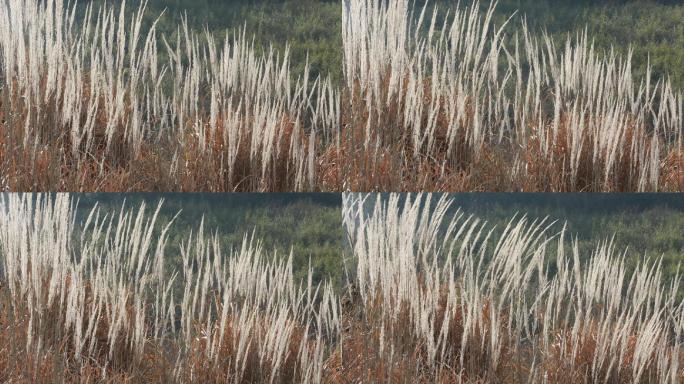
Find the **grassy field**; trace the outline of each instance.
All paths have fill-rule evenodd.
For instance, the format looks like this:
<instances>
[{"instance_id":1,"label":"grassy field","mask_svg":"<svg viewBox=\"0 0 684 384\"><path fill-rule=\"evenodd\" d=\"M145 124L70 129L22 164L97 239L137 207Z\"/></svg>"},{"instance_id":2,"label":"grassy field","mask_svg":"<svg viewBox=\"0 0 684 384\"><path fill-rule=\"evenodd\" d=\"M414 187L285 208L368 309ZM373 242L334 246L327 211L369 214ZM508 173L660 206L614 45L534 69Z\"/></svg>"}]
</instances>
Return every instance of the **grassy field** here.
<instances>
[{"instance_id":1,"label":"grassy field","mask_svg":"<svg viewBox=\"0 0 684 384\"><path fill-rule=\"evenodd\" d=\"M119 3L100 8L98 1L67 9L61 1L4 1L0 7L0 69L0 182L3 190L12 191L452 191L681 191L684 187L681 140L683 103L680 89L662 73L663 59L654 60L660 67L654 70L621 49L606 53L589 32L565 39L562 26L544 22L546 15L527 27L504 3L501 9L478 5L432 11L434 3L413 9L406 0L391 3L355 0L340 4L324 2L262 4L202 2L181 18L186 2L169 2L166 13L157 1L144 8ZM224 31L219 14L234 13ZM243 26L234 25L239 15L245 15ZM286 15L294 15L292 24L283 24ZM542 32L548 26L555 27L549 36Z\"/></svg>"},{"instance_id":2,"label":"grassy field","mask_svg":"<svg viewBox=\"0 0 684 384\"><path fill-rule=\"evenodd\" d=\"M79 215L69 195L22 196L11 194L0 197L0 375L1 381L158 382L425 382L604 382L619 383L678 382L684 378L680 360L684 306L678 297L680 278L665 280L666 271L656 261L637 261L632 269L616 243L598 241L588 248L566 243L567 234L531 218L509 218L504 231L492 232L492 226L461 214L453 215L452 205L458 201L445 196L371 196L362 204L358 195L346 194L339 216L351 237L348 249L355 261L342 286L329 279L316 280L311 269L298 278L292 257L277 257L248 232L241 242L228 248L211 228L198 225L178 243L170 237L173 232L156 205L126 208L111 216L105 207ZM180 267L169 267L170 248L180 247Z\"/></svg>"},{"instance_id":3,"label":"grassy field","mask_svg":"<svg viewBox=\"0 0 684 384\"><path fill-rule=\"evenodd\" d=\"M684 31L680 23L684 7L678 1L648 0L631 1L521 0L499 0L495 13L496 20L500 24L516 11L522 18L511 20L513 29L520 29L523 16L534 32L545 30L558 41L587 29L598 49L608 51L613 47L624 55L630 47L634 49L634 70L639 77L645 75L649 56L655 78L670 76L674 85L680 88L684 85L684 70L679 64L684 54ZM200 1L178 0L149 0L146 18L151 21L164 11L157 27L165 34L172 35L183 16L187 15L190 26L199 29L206 27L217 34L232 34L234 29L245 26L249 34L254 34L257 46L267 48L271 43L282 52L286 44L290 44L295 74L303 74L305 58L309 55L311 75L330 73L337 85L342 83L341 19L340 2L327 0L208 0ZM454 2L447 0L429 0L427 4L437 6L443 11L453 6ZM104 1L92 0L82 4L103 5ZM480 1L481 9L486 9L490 1ZM471 5L474 1L466 0L461 5ZM425 4L426 0L417 0L418 5Z\"/></svg>"},{"instance_id":4,"label":"grassy field","mask_svg":"<svg viewBox=\"0 0 684 384\"><path fill-rule=\"evenodd\" d=\"M144 204L152 208L163 201L157 220L159 225L154 235L159 235L160 228L173 221L166 235L169 245L166 250L167 268L178 269L182 267L179 244L187 240L188 234L202 225L214 235L224 249L239 247L245 234L258 238L268 256L276 255L277 260L285 260L292 254L295 278L302 278L307 275L309 266L311 266L315 283L327 278L339 287L344 277L342 258L350 255L340 213L342 201L340 194L172 194L165 193L153 194L97 194L71 194L70 199L80 201L76 219L83 223L89 213L96 205L103 214L117 215L124 203L129 210Z\"/></svg>"},{"instance_id":5,"label":"grassy field","mask_svg":"<svg viewBox=\"0 0 684 384\"><path fill-rule=\"evenodd\" d=\"M511 219L524 217L529 221L545 221L549 226L546 232L550 235L563 234L564 245L570 249L576 245L583 262L588 262L597 243L611 240L617 252L624 253L626 271L631 274L639 264L646 262L662 262L663 281L668 283L679 277L679 266L684 259L684 240L681 229L684 224L684 198L677 194L521 194L495 193L464 193L460 194L444 194L451 202L449 210L444 213L446 223L460 215L484 223L492 232L492 238L500 238ZM553 250L546 255L550 263L549 270L555 271ZM401 206L411 195L399 195ZM393 194L381 194L381 198L386 202ZM376 203L372 196L366 200L371 207ZM443 194L432 194L432 200L440 198ZM442 229L442 234L447 230L445 225ZM679 293L684 298L684 290ZM365 196L360 194L352 196Z\"/></svg>"},{"instance_id":6,"label":"grassy field","mask_svg":"<svg viewBox=\"0 0 684 384\"><path fill-rule=\"evenodd\" d=\"M582 34L560 42L525 27L516 30L496 21L494 8L486 8L484 12L478 7L454 9L440 21L438 12L410 6L408 1L382 3L351 1L343 13L346 85L342 100L343 152L351 161L345 167L343 180L360 191L611 191L680 190L683 177L681 165L681 93L663 78L655 83L634 77L630 56L597 53L590 35Z\"/></svg>"},{"instance_id":7,"label":"grassy field","mask_svg":"<svg viewBox=\"0 0 684 384\"><path fill-rule=\"evenodd\" d=\"M173 219L173 224L168 231L167 264L172 270L181 266L179 244L186 239L188 233L202 224L216 233L222 247L227 249L239 245L245 233L254 233L269 253L273 251L285 259L292 249L294 273L297 279L307 275L310 260L315 283L329 278L338 288L356 265L348 240L348 234L343 230L341 212L343 198L338 194L135 194L71 194L71 200L78 200L77 222L84 222L91 209L97 205L103 214L116 215L124 203L130 210L144 203L151 208L164 200L157 220L162 228ZM684 240L679 229L684 225L684 199L675 194L539 194L467 193L447 195L453 201L446 215L448 219L462 214L486 223L493 231L493 236L500 236L511 218L524 215L530 220L546 220L553 224L547 232L557 234L565 227L565 245L571 247L574 239L582 256L588 256L598 242L614 238L615 248L621 252L626 251L626 263L629 273L641 262L662 259L665 282L675 277L678 265L684 258ZM343 266L345 262L350 271L345 272ZM392 194L381 194L386 200Z\"/></svg>"}]
</instances>

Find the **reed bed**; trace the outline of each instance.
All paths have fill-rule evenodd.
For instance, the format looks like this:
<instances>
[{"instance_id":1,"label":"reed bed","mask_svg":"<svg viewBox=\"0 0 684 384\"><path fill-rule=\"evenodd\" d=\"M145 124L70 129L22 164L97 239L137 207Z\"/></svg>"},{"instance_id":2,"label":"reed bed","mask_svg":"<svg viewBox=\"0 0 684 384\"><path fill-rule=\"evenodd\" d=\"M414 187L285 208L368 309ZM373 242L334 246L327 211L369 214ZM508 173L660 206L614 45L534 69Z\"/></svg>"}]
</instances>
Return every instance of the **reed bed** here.
<instances>
[{"instance_id":1,"label":"reed bed","mask_svg":"<svg viewBox=\"0 0 684 384\"><path fill-rule=\"evenodd\" d=\"M62 0L3 0L0 4L0 170L3 191L126 191L130 190L197 191L294 191L319 189L317 156L332 138L339 118L339 96L329 79L319 77L312 83L307 76L295 79L290 72L289 52L258 51L243 31L234 38L218 42L212 34L193 31L184 21L173 36L157 36L156 22L143 26L144 2L131 12L124 1L118 8L107 6L96 10L89 3L82 22L75 22L76 6L67 7Z\"/></svg>"},{"instance_id":2,"label":"reed bed","mask_svg":"<svg viewBox=\"0 0 684 384\"><path fill-rule=\"evenodd\" d=\"M181 243L178 267L168 261L167 232L173 222L163 227L156 223L158 209L124 207L112 215L94 208L83 222L76 220L77 203L65 195L49 196L11 195L0 198L0 379L4 382L29 381L106 382L228 382L243 383L328 382L480 382L621 383L678 382L684 379L679 352L682 344L683 306L677 298L680 277L666 283L658 261L638 263L635 273L627 273L625 255L616 251L610 241L598 243L591 255L580 255L576 244L568 248L565 230L555 233L551 222L516 216L496 239L490 227L476 218L447 214L452 203L446 196L435 200L430 195L377 197L345 194L343 213L354 259L345 288L337 288L327 281L313 282L311 268L304 279L294 279L292 257L277 257L264 251L252 234L225 253L217 233L206 234L202 224Z\"/></svg>"},{"instance_id":3,"label":"reed bed","mask_svg":"<svg viewBox=\"0 0 684 384\"><path fill-rule=\"evenodd\" d=\"M156 229L157 210L150 214L143 205L137 210L124 208L117 214L106 216L95 207L84 223L75 224L75 203L67 196L13 196L2 198L0 222L2 287L0 380L87 382L105 381L202 382L320 382L326 350L325 342L334 334L336 319L335 297L327 283L313 286L310 273L306 283L296 282L292 270L292 258L277 262L266 256L258 242L246 235L241 245L226 254L222 253L217 237L205 235L202 226L181 245L182 270L167 271L165 255L168 226Z\"/></svg>"},{"instance_id":4,"label":"reed bed","mask_svg":"<svg viewBox=\"0 0 684 384\"><path fill-rule=\"evenodd\" d=\"M398 381L409 376L411 382L480 382L623 383L680 382L684 377L680 363L683 305L677 297L679 277L670 282L663 282L659 261L642 261L633 274L626 272L625 253L617 253L611 241L600 242L590 255L580 255L575 242L569 250L565 245L565 227L557 235L549 231L553 224L545 220L531 220L523 216L511 220L499 238L492 238L492 229L474 217L446 215L452 202L447 195L435 200L429 195L408 196L392 195L387 199L356 195L345 195L344 216L357 264L355 287L358 302L363 304L351 329L366 329L367 335L348 335L351 345L341 349L357 352L359 370L347 370L347 380L360 373L367 380Z\"/></svg>"},{"instance_id":5,"label":"reed bed","mask_svg":"<svg viewBox=\"0 0 684 384\"><path fill-rule=\"evenodd\" d=\"M506 24L496 25L493 20L494 1L483 14L477 1L470 7L454 7L443 13L432 7L415 8L409 0L343 0L344 86L342 104L342 136L340 150L349 160L341 171L349 189L357 191L575 191L680 191L684 189L682 139L684 103L681 91L673 88L667 79L653 80L649 69L645 79L635 79L632 74L631 54L621 57L612 52L597 52L586 33L559 43L540 33L529 31L524 22L521 30L513 31Z\"/></svg>"},{"instance_id":6,"label":"reed bed","mask_svg":"<svg viewBox=\"0 0 684 384\"><path fill-rule=\"evenodd\" d=\"M131 12L124 1L119 7L65 6L62 0L2 0L0 6L0 187L7 191L357 191L684 191L682 137L684 104L681 91L672 87L667 79L633 78L631 57L596 51L586 33L561 43L524 27L519 31L493 22L494 4L482 14L478 3L469 8L455 7L439 22L438 11L410 6L408 0L342 0L343 84L339 86L323 75L309 81L308 65L302 78L292 76L288 51L258 50L244 31L220 42L212 33L194 31L184 20L172 36L157 35L156 23L143 23L144 2ZM77 21L77 11L86 15Z\"/></svg>"}]
</instances>

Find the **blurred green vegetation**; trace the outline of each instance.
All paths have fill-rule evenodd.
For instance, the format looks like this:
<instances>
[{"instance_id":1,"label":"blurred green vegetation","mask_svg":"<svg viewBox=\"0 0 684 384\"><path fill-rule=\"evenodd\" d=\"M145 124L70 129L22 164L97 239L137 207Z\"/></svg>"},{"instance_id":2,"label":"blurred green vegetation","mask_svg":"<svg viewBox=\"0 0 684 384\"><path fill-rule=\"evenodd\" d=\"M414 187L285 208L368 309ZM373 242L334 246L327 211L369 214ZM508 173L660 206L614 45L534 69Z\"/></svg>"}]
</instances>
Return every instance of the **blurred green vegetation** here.
<instances>
[{"instance_id":1,"label":"blurred green vegetation","mask_svg":"<svg viewBox=\"0 0 684 384\"><path fill-rule=\"evenodd\" d=\"M590 39L599 52L609 52L611 48L625 57L631 47L633 51L633 69L638 81L644 77L649 59L652 66L652 81L669 77L674 85L680 89L684 86L684 5L681 1L645 0L593 0L501 0L497 9L500 20L516 11L525 18L531 31L545 31L562 47L567 37L574 37L586 30ZM520 26L520 22L513 22L513 30Z\"/></svg>"},{"instance_id":2,"label":"blurred green vegetation","mask_svg":"<svg viewBox=\"0 0 684 384\"><path fill-rule=\"evenodd\" d=\"M249 40L254 36L254 44L257 49L267 51L271 46L283 56L287 45L290 49L291 69L295 76L302 76L308 59L309 67L308 75L313 81L319 74L324 78L329 75L334 83L340 83L342 75L341 5L339 1L322 0L148 0L146 7L144 22L147 27L158 18L157 28L159 38L163 35L172 43L183 21L187 17L188 26L197 31L210 30L217 39L217 43L221 43L225 37L232 39L243 27ZM126 6L129 11L138 9L140 1L128 1ZM81 4L93 4L96 10L106 0L90 0ZM105 2L119 7L121 0ZM165 53L165 49L161 49L160 53Z\"/></svg>"},{"instance_id":3,"label":"blurred green vegetation","mask_svg":"<svg viewBox=\"0 0 684 384\"><path fill-rule=\"evenodd\" d=\"M162 197L163 203L158 225L159 230L178 213L176 220L171 227L167 249L170 267L179 268L179 244L187 242L191 229L195 234L203 218L205 234L217 233L225 254L240 246L244 235L254 233L256 238L262 241L266 255L277 253L278 257L287 257L292 249L295 272L299 278L305 276L310 260L316 282L330 276L338 285L344 281L344 264L353 272L354 264L341 216L341 194L73 194L79 201L80 221L97 202L104 212L118 212L124 202L128 208L135 209L144 201L150 215ZM648 258L652 263L662 257L665 271L668 279L676 273L678 264L684 260L684 194L537 194L467 193L450 195L453 201L448 217L460 209L466 216L472 215L487 223L487 228L495 228L492 238L496 240L513 216L527 215L529 221L546 219L549 224L556 221L547 232L549 236L558 234L566 224L566 245L576 238L581 257L588 260L599 242L613 238L617 254L625 251L629 269Z\"/></svg>"},{"instance_id":4,"label":"blurred green vegetation","mask_svg":"<svg viewBox=\"0 0 684 384\"><path fill-rule=\"evenodd\" d=\"M157 28L171 40L183 18L187 15L188 25L197 30L207 29L220 36L233 36L237 29L244 27L248 36L254 35L256 47L269 49L270 44L281 53L289 43L293 73L303 75L307 54L310 65L309 77L330 75L334 83L341 84L342 77L341 0L148 0L146 12L147 26L163 12ZM675 86L684 87L684 58L684 4L680 1L644 0L499 0L496 9L496 23L499 25L515 12L524 17L531 30L540 34L546 30L561 46L568 36L574 37L586 29L599 52L608 52L613 46L620 54L626 54L631 46L634 51L634 72L641 79L650 58L654 79L670 76ZM458 3L452 0L429 0L428 4L444 10ZM521 26L521 17L515 17L508 28L510 36ZM104 4L105 0L90 0L80 4ZM127 2L128 10L137 8L139 1ZM481 0L480 7L484 9L490 5L490 0ZM461 6L471 6L475 0L462 0ZM416 0L417 6L422 6L426 0ZM118 5L120 0L107 3Z\"/></svg>"},{"instance_id":5,"label":"blurred green vegetation","mask_svg":"<svg viewBox=\"0 0 684 384\"><path fill-rule=\"evenodd\" d=\"M586 30L599 51L615 50L625 55L631 46L634 52L634 69L637 79L645 75L646 63L653 64L653 80L669 76L677 88L684 86L684 23L684 5L680 1L630 0L499 0L496 10L496 23L500 24L515 12L523 16L532 31L546 31L561 45L568 36L573 37ZM310 77L329 74L338 85L342 77L341 0L149 0L146 15L148 25L164 11L157 28L171 38L185 15L189 25L198 30L205 28L221 36L233 36L237 28L244 27L248 35L254 35L256 47L267 48L271 45L281 53L289 43L294 74L303 75L306 56L310 63ZM246 231L256 228L257 236L263 238L266 247L275 247L283 255L293 246L298 266L306 265L310 254L317 276L328 274L341 276L339 258L344 243L338 209L311 201L282 205L252 206L219 208L220 204L201 202L199 197L192 203L174 203L174 199L167 196L165 212L184 208L171 235L172 242L186 235L184 228L198 220L199 212L205 213L206 228L218 228L225 243L236 243ZM654 258L662 255L667 271L674 273L676 266L684 257L682 229L684 225L683 209L668 207L656 202L638 208L626 206L611 211L604 207L586 210L578 209L584 202L541 204L539 198L533 203L503 201L483 203L471 211L501 228L514 212L525 212L531 217L549 216L554 219L567 220L568 232L577 236L582 254L589 254L597 240L614 235L618 249L628 246L631 264L646 257ZM442 10L455 5L453 0L429 0ZM508 29L511 36L522 24L519 18L514 18ZM136 8L139 2L129 2L128 9ZM485 0L480 2L480 7L485 8L491 3ZM463 0L460 5L471 5L474 0ZM611 198L594 196L593 202ZM104 0L92 0L97 6ZM426 0L417 0L417 6L423 4Z\"/></svg>"},{"instance_id":6,"label":"blurred green vegetation","mask_svg":"<svg viewBox=\"0 0 684 384\"><path fill-rule=\"evenodd\" d=\"M501 0L496 10L502 20L517 11L519 15L523 15L533 31L545 30L557 40L562 42L569 36L575 36L586 28L598 49L608 51L613 47L619 52L626 54L630 46L634 49L634 71L639 76L643 76L649 59L653 67L654 79L670 76L674 84L681 88L684 84L684 26L684 4L676 1L617 1ZM226 21L244 20L250 31L255 31L258 40L274 41L277 47L282 47L287 39L293 46L293 60L299 69L303 68L301 61L308 49L313 70L331 74L338 81L341 75L340 5L336 2L323 2L312 0L296 0L272 4L268 2L250 2L257 5L244 5L232 20L218 15L231 14L221 10L231 10L230 2L218 2L222 7L210 5L213 17L207 18L209 25L217 26ZM195 7L206 2L194 2ZM201 16L194 19L201 22Z\"/></svg>"},{"instance_id":7,"label":"blurred green vegetation","mask_svg":"<svg viewBox=\"0 0 684 384\"><path fill-rule=\"evenodd\" d=\"M341 198L339 194L122 194L98 194L73 194L74 199L79 199L78 210L78 220L83 222L96 202L102 213L114 214L120 211L123 203L129 209L137 210L141 203L145 203L148 215L152 214L162 198L163 202L157 226L157 234L172 218L176 217L169 230L166 252L167 256L167 267L178 270L182 264L180 257L180 245L188 242L190 234L196 235L203 219L205 236L217 234L225 256L229 256L231 249L238 251L245 235L250 236L254 233L254 238L263 244L264 256L275 256L279 259L286 259L292 253L296 276L305 277L310 263L315 281L330 278L336 283L341 283L344 275L342 258L349 255L340 213Z\"/></svg>"},{"instance_id":8,"label":"blurred green vegetation","mask_svg":"<svg viewBox=\"0 0 684 384\"><path fill-rule=\"evenodd\" d=\"M577 241L581 259L588 260L599 242L613 239L616 255L625 252L628 271L633 271L634 267L646 260L652 263L662 259L665 276L668 281L677 273L677 268L684 259L684 194L598 194L588 193L566 194L546 194L468 193L463 194L452 194L453 202L447 217L454 215L458 209L466 216L472 215L485 222L488 228L496 227L492 236L495 241L512 218L526 216L529 221L546 219L547 224L552 224L546 234L550 236L559 234L565 225L565 243L568 248L573 241ZM550 259L550 266L553 270L554 260ZM555 249L549 249L549 254L554 254Z\"/></svg>"}]
</instances>

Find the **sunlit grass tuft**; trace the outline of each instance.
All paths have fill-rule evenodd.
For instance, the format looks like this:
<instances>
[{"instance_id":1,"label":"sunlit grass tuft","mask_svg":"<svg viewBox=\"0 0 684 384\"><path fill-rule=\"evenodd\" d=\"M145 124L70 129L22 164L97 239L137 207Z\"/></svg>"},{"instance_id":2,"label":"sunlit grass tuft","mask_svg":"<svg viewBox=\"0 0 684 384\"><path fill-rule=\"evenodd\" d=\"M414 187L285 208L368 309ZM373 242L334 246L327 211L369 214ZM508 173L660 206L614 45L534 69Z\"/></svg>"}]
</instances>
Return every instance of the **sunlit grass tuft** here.
<instances>
[{"instance_id":1,"label":"sunlit grass tuft","mask_svg":"<svg viewBox=\"0 0 684 384\"><path fill-rule=\"evenodd\" d=\"M449 197L391 195L388 199L346 194L342 215L350 237L353 264L345 287L339 291L331 280L314 281L311 267L303 279L294 278L292 258L272 258L251 235L226 252L217 234L207 235L202 224L179 244L181 265L170 269L166 228L155 224L158 210L122 208L119 213L106 217L96 207L82 224L75 221L75 203L67 196L9 196L0 199L0 380L5 381L35 381L270 382L487 382L616 383L677 382L684 379L680 361L684 306L678 298L680 276L666 282L660 262L639 262L634 273L628 272L625 255L617 252L611 241L597 243L590 255L580 254L577 240L568 249L565 229L555 234L549 221L514 217L500 235L476 218L449 214Z\"/></svg>"}]
</instances>

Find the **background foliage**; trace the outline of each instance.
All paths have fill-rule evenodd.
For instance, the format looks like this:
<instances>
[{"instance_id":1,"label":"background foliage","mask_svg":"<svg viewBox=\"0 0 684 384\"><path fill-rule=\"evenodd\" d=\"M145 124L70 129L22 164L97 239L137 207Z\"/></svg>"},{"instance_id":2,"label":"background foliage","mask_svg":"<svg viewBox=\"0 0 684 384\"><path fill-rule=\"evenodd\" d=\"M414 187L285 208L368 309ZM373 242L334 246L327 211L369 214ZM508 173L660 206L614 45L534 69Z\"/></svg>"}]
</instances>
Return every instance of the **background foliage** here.
<instances>
[{"instance_id":1,"label":"background foliage","mask_svg":"<svg viewBox=\"0 0 684 384\"><path fill-rule=\"evenodd\" d=\"M346 240L342 226L340 194L291 194L287 193L269 194L194 194L190 193L168 194L97 194L73 194L79 201L79 215L84 221L88 212L97 203L103 213L118 213L123 203L126 207L136 209L144 202L150 215L163 198L158 225L158 231L175 217L168 236L167 250L172 268L179 269L182 264L180 260L180 243L187 243L191 230L195 234L203 219L205 233L217 233L225 255L229 255L231 248L239 248L245 235L252 236L261 241L266 254L276 253L279 257L287 257L292 252L297 276L305 276L310 262L317 280L329 277L340 283L343 277L342 258L349 253L345 245Z\"/></svg>"},{"instance_id":2,"label":"background foliage","mask_svg":"<svg viewBox=\"0 0 684 384\"><path fill-rule=\"evenodd\" d=\"M631 47L634 51L634 71L643 76L649 59L654 68L653 79L670 75L676 87L684 84L684 8L680 1L651 0L499 0L496 15L499 24L514 12L523 15L532 31L546 31L559 42L586 29L599 50L615 49L625 54ZM244 27L249 35L254 33L256 45L265 49L270 45L282 52L289 43L296 73L303 74L305 60L308 54L311 77L328 74L337 82L341 81L342 54L341 49L341 1L333 0L149 0L147 12L150 22L163 12L159 25L159 30L171 37L185 14L190 26L197 29L206 28L220 35L233 35L236 28ZM673 272L684 255L684 240L681 236L684 220L682 204L647 197L624 197L622 204L607 196L559 197L519 197L514 204L509 198L461 195L459 203L464 209L500 226L515 212L527 212L530 217L549 216L554 219L567 220L570 233L576 234L582 248L588 250L595 241L615 234L618 249L629 245L632 259L663 256L668 269ZM238 241L244 232L255 228L267 246L276 247L283 253L292 246L297 256L296 263L303 266L310 255L318 273L329 273L340 276L338 259L343 252L344 242L338 210L339 200L332 204L308 199L278 203L237 205L227 202L212 202L203 197L166 196L165 215L170 216L174 210L183 209L170 240L185 236L184 227L197 222L203 213L208 228L217 228L226 242ZM442 10L457 3L451 0L429 0ZM518 18L514 18L509 30L512 35L522 25ZM461 5L471 5L473 0L464 0ZM490 2L482 1L479 6L485 8ZM139 3L129 1L129 8ZM96 6L103 0L92 0Z\"/></svg>"},{"instance_id":3,"label":"background foliage","mask_svg":"<svg viewBox=\"0 0 684 384\"><path fill-rule=\"evenodd\" d=\"M589 257L597 242L613 238L617 252L626 251L629 266L632 267L644 259L655 261L662 257L670 278L676 273L678 264L684 259L684 238L681 233L684 226L684 199L681 195L673 194L524 194L517 195L505 194L463 194L456 197L457 204L466 214L472 214L497 226L500 230L505 227L512 215L527 215L531 220L548 218L549 223L556 221L548 233L558 233L566 223L567 243L576 239L582 256Z\"/></svg>"},{"instance_id":4,"label":"background foliage","mask_svg":"<svg viewBox=\"0 0 684 384\"><path fill-rule=\"evenodd\" d=\"M453 199L451 210L447 215L447 220L459 211L466 217L471 216L485 222L488 229L494 228L490 246L494 246L506 226L512 218L526 216L529 222L544 220L550 227L545 234L551 236L559 234L565 225L565 243L568 248L576 240L582 259L588 260L599 242L612 240L617 254L625 253L627 267L630 272L642 261L647 260L652 263L662 260L666 281L676 276L680 264L684 259L684 237L681 232L684 227L684 197L680 194L648 194L542 193L465 193L450 195ZM549 259L551 272L555 270L554 260Z\"/></svg>"},{"instance_id":5,"label":"background foliage","mask_svg":"<svg viewBox=\"0 0 684 384\"><path fill-rule=\"evenodd\" d=\"M684 5L680 1L668 0L499 0L496 13L500 23L516 11L523 16L532 30L545 31L561 42L568 36L574 36L586 29L599 50L609 50L613 47L625 55L631 45L634 51L634 69L637 75L644 75L649 57L654 70L653 79L669 75L676 86L684 86L684 16ZM308 53L311 78L319 74L329 74L338 84L342 79L341 1L335 0L149 0L147 15L151 21L164 11L159 23L159 30L171 36L176 30L179 21L186 15L190 26L199 29L206 28L220 35L232 35L236 28L245 27L248 35L255 35L255 45L266 48L271 44L282 53L286 44L290 45L295 73L303 74L305 60ZM456 4L455 0L430 0L429 4L445 9ZM521 25L518 16L509 30L511 34ZM462 0L460 5L471 5L474 0ZM489 1L485 0L479 2L483 8L489 5ZM90 0L98 6L104 0ZM130 8L140 3L128 1ZM426 0L417 0L418 5Z\"/></svg>"},{"instance_id":6,"label":"background foliage","mask_svg":"<svg viewBox=\"0 0 684 384\"><path fill-rule=\"evenodd\" d=\"M151 210L164 198L159 228L179 214L171 228L167 251L178 260L180 242L187 241L191 230L196 230L204 217L205 231L218 233L224 250L239 246L245 233L255 233L255 238L261 239L267 251L274 250L284 258L292 248L294 265L298 276L304 276L310 260L316 280L329 276L339 284L345 280L344 264L353 272L353 261L342 222L340 194L74 194L80 199L79 212L84 219L87 212L97 202L104 212L119 212L124 201L129 208L138 206L143 200ZM487 223L487 228L495 227L494 240L514 215L525 215L531 220L547 219L548 224L555 222L547 233L551 235L558 234L567 223L567 243L576 238L582 256L588 258L598 242L614 237L616 252L626 251L628 266L632 267L645 258L655 261L661 257L669 278L673 276L684 257L684 198L676 194L554 194L465 193L453 194L452 215L459 209L467 216L471 215Z\"/></svg>"}]
</instances>

